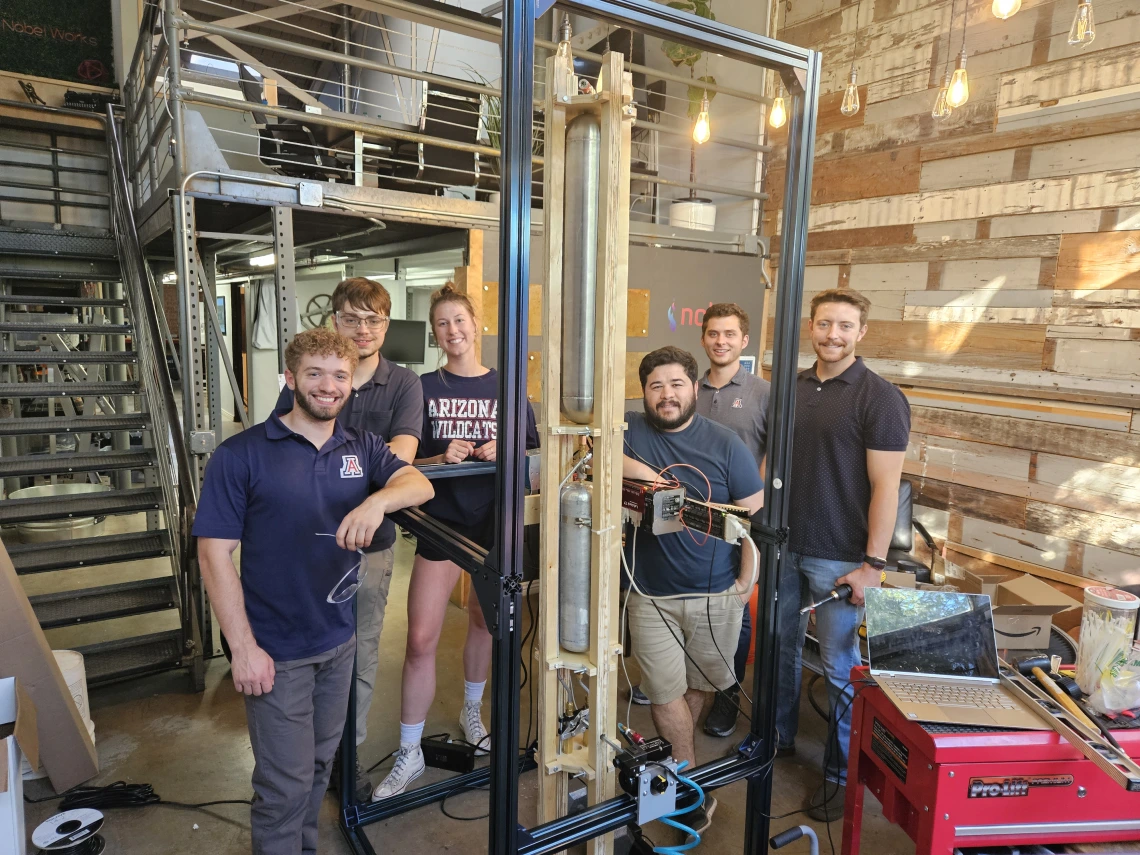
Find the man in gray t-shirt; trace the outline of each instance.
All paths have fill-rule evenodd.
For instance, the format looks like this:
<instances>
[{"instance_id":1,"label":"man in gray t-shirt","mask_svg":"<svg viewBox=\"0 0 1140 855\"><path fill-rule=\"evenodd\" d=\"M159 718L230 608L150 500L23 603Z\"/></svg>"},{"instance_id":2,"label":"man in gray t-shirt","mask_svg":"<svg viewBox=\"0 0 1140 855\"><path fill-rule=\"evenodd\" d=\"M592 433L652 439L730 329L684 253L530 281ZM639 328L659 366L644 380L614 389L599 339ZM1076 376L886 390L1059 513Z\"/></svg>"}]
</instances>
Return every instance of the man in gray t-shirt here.
<instances>
[{"instance_id":1,"label":"man in gray t-shirt","mask_svg":"<svg viewBox=\"0 0 1140 855\"><path fill-rule=\"evenodd\" d=\"M750 450L762 478L764 473L767 431L767 412L771 383L745 369L740 362L741 351L748 345L749 320L747 313L736 303L719 303L710 306L705 313L702 325L702 345L710 361L710 368L698 383L697 412L735 432ZM734 733L738 711L738 686L716 696L713 708L706 720L705 731L711 735L726 737ZM744 678L752 634L750 612L746 607L734 663L735 676L739 684Z\"/></svg>"}]
</instances>

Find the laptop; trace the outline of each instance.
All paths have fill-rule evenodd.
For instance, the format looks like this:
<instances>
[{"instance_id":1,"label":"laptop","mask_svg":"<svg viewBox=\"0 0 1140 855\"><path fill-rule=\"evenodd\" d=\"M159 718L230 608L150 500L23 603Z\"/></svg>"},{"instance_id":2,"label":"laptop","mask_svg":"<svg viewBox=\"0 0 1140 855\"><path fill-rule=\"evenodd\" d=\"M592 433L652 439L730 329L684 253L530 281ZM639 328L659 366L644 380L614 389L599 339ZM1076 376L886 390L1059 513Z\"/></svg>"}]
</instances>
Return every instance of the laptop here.
<instances>
[{"instance_id":1,"label":"laptop","mask_svg":"<svg viewBox=\"0 0 1140 855\"><path fill-rule=\"evenodd\" d=\"M989 596L983 595L886 588L865 589L867 636L870 672L881 689L908 719L921 722L1041 730L1046 726L999 682L997 649Z\"/></svg>"}]
</instances>

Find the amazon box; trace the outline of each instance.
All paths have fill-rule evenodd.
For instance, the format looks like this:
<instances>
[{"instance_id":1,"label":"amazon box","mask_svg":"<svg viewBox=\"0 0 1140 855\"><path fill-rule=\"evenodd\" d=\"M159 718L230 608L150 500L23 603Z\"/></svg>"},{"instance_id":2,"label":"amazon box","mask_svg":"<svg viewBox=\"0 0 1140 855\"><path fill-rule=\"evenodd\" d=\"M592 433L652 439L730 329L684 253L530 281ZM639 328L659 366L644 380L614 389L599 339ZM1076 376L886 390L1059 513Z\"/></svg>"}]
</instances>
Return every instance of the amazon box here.
<instances>
[{"instance_id":1,"label":"amazon box","mask_svg":"<svg viewBox=\"0 0 1140 855\"><path fill-rule=\"evenodd\" d=\"M26 756L33 765L38 764L38 740L35 707L17 680L10 677L0 680L0 852L23 854L25 850L24 810L21 771L21 757Z\"/></svg>"},{"instance_id":2,"label":"amazon box","mask_svg":"<svg viewBox=\"0 0 1140 855\"><path fill-rule=\"evenodd\" d=\"M97 755L94 745L16 573L6 550L0 541L0 678L15 677L35 705L40 759L56 792L60 793L95 776L98 771Z\"/></svg>"},{"instance_id":3,"label":"amazon box","mask_svg":"<svg viewBox=\"0 0 1140 855\"><path fill-rule=\"evenodd\" d=\"M1026 574L1019 574L999 582L989 590L983 589L980 577L968 573L961 586L964 591L990 594L993 608L994 624L998 649L1018 650L1047 648L1054 615L1075 608L1080 608L1081 604L1036 577Z\"/></svg>"}]
</instances>

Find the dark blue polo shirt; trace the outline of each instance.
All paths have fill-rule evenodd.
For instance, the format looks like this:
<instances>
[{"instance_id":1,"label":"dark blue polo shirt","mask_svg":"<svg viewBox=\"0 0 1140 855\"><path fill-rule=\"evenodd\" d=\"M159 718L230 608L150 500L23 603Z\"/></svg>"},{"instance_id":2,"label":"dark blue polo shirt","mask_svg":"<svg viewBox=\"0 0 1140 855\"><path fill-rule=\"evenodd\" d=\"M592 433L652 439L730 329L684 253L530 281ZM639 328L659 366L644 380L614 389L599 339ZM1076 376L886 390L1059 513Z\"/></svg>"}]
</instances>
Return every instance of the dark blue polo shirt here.
<instances>
[{"instance_id":1,"label":"dark blue polo shirt","mask_svg":"<svg viewBox=\"0 0 1140 855\"><path fill-rule=\"evenodd\" d=\"M350 640L355 630L351 600L338 606L327 602L328 593L359 559L357 553L339 549L334 538L318 537L316 533L335 533L343 518L405 465L375 434L345 430L337 421L333 435L318 451L311 442L285 427L278 410L266 421L226 440L213 455L208 465L193 529L194 536L241 541L241 581L246 611L256 642L277 662L318 655Z\"/></svg>"},{"instance_id":2,"label":"dark blue polo shirt","mask_svg":"<svg viewBox=\"0 0 1140 855\"><path fill-rule=\"evenodd\" d=\"M370 379L354 390L336 418L342 427L376 434L386 442L397 436L406 435L420 439L423 419L424 399L419 377L412 371L381 357L377 369ZM394 544L396 533L394 523L386 519L374 536L373 542L367 551L371 553L389 549ZM294 401L293 391L286 386L282 390L275 408L279 411L292 409Z\"/></svg>"},{"instance_id":3,"label":"dark blue polo shirt","mask_svg":"<svg viewBox=\"0 0 1140 855\"><path fill-rule=\"evenodd\" d=\"M867 546L869 505L871 492L866 463L866 450L906 451L909 439L910 413L908 401L897 387L868 369L859 356L853 364L839 376L821 383L814 366L799 373L797 381L789 512L789 549L794 552L817 558L853 562L860 562Z\"/></svg>"},{"instance_id":4,"label":"dark blue polo shirt","mask_svg":"<svg viewBox=\"0 0 1140 855\"><path fill-rule=\"evenodd\" d=\"M675 463L685 463L696 467L707 477L713 493L698 473L685 467L670 469L667 474L684 483L690 496L719 503L730 503L747 498L761 491L763 486L754 458L746 445L733 431L698 414L686 429L676 432L661 432L649 424L643 413L628 412L625 454L658 470ZM633 537L627 532L626 552L639 589L647 594L656 595L721 592L734 583L740 568L740 548L698 533L684 530L657 536L639 530L636 542L636 554L632 553Z\"/></svg>"}]
</instances>

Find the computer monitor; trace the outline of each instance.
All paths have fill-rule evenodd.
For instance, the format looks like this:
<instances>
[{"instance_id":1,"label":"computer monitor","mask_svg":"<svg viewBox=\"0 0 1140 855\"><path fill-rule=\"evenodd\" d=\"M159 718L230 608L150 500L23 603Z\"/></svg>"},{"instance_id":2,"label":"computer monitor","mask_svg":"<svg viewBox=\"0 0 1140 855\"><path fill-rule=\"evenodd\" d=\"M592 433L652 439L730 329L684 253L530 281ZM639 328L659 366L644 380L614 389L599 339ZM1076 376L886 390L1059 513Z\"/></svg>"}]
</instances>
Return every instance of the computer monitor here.
<instances>
[{"instance_id":1,"label":"computer monitor","mask_svg":"<svg viewBox=\"0 0 1140 855\"><path fill-rule=\"evenodd\" d=\"M391 319L381 351L384 358L396 363L411 364L421 364L425 362L427 326L427 321Z\"/></svg>"}]
</instances>

